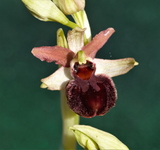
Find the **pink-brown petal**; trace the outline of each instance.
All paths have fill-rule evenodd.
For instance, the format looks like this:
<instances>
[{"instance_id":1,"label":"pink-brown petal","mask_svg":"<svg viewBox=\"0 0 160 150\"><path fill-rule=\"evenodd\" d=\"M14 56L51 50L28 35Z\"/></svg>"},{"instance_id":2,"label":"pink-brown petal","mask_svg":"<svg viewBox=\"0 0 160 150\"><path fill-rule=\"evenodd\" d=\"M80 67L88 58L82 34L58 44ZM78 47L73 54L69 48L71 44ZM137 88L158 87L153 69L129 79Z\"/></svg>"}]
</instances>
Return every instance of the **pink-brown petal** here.
<instances>
[{"instance_id":1,"label":"pink-brown petal","mask_svg":"<svg viewBox=\"0 0 160 150\"><path fill-rule=\"evenodd\" d=\"M94 58L98 50L107 42L110 37L115 31L113 28L109 28L107 29L102 31L94 37L92 41L82 48L82 49L88 57Z\"/></svg>"},{"instance_id":2,"label":"pink-brown petal","mask_svg":"<svg viewBox=\"0 0 160 150\"><path fill-rule=\"evenodd\" d=\"M65 67L69 67L70 66L70 62L72 59L74 55L74 53L70 50L69 49L58 46L43 46L41 47L36 47L31 50L33 51L31 51L34 56L38 58L42 61L52 62L55 61L57 65L58 64L59 64Z\"/></svg>"}]
</instances>

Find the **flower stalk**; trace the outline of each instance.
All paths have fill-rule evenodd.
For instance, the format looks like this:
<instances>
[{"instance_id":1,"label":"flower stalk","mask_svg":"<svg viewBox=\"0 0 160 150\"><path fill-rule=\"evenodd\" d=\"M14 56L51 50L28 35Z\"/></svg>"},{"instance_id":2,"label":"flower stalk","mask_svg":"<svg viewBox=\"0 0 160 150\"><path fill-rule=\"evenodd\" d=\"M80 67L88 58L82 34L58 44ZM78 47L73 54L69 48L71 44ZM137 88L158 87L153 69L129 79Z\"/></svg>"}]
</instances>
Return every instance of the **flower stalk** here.
<instances>
[{"instance_id":1,"label":"flower stalk","mask_svg":"<svg viewBox=\"0 0 160 150\"><path fill-rule=\"evenodd\" d=\"M61 105L62 121L63 122L62 125L63 125L62 138L63 149L66 150L75 150L76 148L76 141L75 137L71 131L70 131L69 127L79 124L79 115L76 114L72 111L71 110L68 106L67 104L67 100L65 94L65 89L63 89L60 91L61 97Z\"/></svg>"}]
</instances>

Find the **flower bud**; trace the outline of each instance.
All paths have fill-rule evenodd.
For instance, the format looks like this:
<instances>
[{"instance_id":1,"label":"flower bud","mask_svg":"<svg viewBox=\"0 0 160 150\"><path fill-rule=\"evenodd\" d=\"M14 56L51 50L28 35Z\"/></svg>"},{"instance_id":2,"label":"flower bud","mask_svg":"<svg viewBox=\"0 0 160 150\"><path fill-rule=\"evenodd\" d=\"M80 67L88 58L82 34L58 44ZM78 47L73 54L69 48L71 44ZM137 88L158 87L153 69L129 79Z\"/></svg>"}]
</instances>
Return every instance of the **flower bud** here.
<instances>
[{"instance_id":1,"label":"flower bud","mask_svg":"<svg viewBox=\"0 0 160 150\"><path fill-rule=\"evenodd\" d=\"M22 1L31 13L33 16L42 21L53 21L58 22L62 24L70 27L73 28L77 27L77 25L69 20L57 6L50 0L22 0Z\"/></svg>"},{"instance_id":2,"label":"flower bud","mask_svg":"<svg viewBox=\"0 0 160 150\"><path fill-rule=\"evenodd\" d=\"M94 128L90 126L80 125L73 125L75 126L71 127L70 128L74 134L76 138L78 143L84 148L88 150L94 150L92 149L103 150L129 150L127 146L122 143L121 141L111 134L98 129Z\"/></svg>"},{"instance_id":3,"label":"flower bud","mask_svg":"<svg viewBox=\"0 0 160 150\"><path fill-rule=\"evenodd\" d=\"M60 9L64 14L69 15L73 14L79 11L84 9L85 5L85 0L53 0L53 1Z\"/></svg>"}]
</instances>

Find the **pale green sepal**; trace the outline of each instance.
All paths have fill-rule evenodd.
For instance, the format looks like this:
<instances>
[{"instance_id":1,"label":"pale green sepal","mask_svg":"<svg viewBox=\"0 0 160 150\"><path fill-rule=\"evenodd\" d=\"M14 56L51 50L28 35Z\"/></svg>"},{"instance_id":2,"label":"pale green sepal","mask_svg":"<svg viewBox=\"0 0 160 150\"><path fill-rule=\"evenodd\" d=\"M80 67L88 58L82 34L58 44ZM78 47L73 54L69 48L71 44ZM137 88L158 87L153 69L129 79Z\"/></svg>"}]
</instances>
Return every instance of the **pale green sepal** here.
<instances>
[{"instance_id":1,"label":"pale green sepal","mask_svg":"<svg viewBox=\"0 0 160 150\"><path fill-rule=\"evenodd\" d=\"M42 84L41 87L44 88L48 88L50 90L59 90L63 89L71 78L72 78L70 74L70 68L60 67L59 69L49 76L45 78L41 79Z\"/></svg>"},{"instance_id":2,"label":"pale green sepal","mask_svg":"<svg viewBox=\"0 0 160 150\"><path fill-rule=\"evenodd\" d=\"M70 21L69 20L59 9L51 0L22 0L22 1L31 13L33 16L42 21L53 21L58 22L65 25L70 27L73 28L77 26L76 24Z\"/></svg>"},{"instance_id":3,"label":"pale green sepal","mask_svg":"<svg viewBox=\"0 0 160 150\"><path fill-rule=\"evenodd\" d=\"M96 65L96 70L95 74L97 75L98 74L103 74L107 75L111 77L113 77L125 74L126 73L131 70L134 66L138 65L138 61L137 63L134 58L129 58L117 59L113 60L103 59L96 59L95 57L94 61Z\"/></svg>"},{"instance_id":4,"label":"pale green sepal","mask_svg":"<svg viewBox=\"0 0 160 150\"><path fill-rule=\"evenodd\" d=\"M65 48L68 48L68 44L66 38L64 34L64 32L62 28L59 28L57 31L57 45Z\"/></svg>"},{"instance_id":5,"label":"pale green sepal","mask_svg":"<svg viewBox=\"0 0 160 150\"><path fill-rule=\"evenodd\" d=\"M73 51L75 54L80 50L81 50L84 45L84 30L86 29L82 29L77 27L75 28L70 31L68 31L67 38L68 43L69 47L69 49Z\"/></svg>"},{"instance_id":6,"label":"pale green sepal","mask_svg":"<svg viewBox=\"0 0 160 150\"><path fill-rule=\"evenodd\" d=\"M69 128L73 131L77 140L80 145L87 150L129 150L127 146L122 143L121 141L111 134L98 129L94 128L90 126L82 125L73 125L75 126Z\"/></svg>"}]
</instances>

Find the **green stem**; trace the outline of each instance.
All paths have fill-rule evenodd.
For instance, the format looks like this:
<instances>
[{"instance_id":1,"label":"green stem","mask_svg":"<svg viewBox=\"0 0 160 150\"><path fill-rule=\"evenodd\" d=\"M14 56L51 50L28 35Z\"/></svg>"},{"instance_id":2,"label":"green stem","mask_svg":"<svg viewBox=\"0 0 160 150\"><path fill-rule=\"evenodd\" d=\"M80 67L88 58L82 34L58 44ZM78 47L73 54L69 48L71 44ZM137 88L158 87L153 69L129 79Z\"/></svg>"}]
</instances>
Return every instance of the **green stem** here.
<instances>
[{"instance_id":1,"label":"green stem","mask_svg":"<svg viewBox=\"0 0 160 150\"><path fill-rule=\"evenodd\" d=\"M78 27L80 26L71 21L68 21L67 24L63 24L69 27L75 29L73 28Z\"/></svg>"},{"instance_id":2,"label":"green stem","mask_svg":"<svg viewBox=\"0 0 160 150\"><path fill-rule=\"evenodd\" d=\"M79 124L79 116L72 111L70 109L67 104L65 93L65 89L64 89L62 90L61 91L61 106L62 118L63 126L62 137L63 149L66 150L76 150L76 141L75 137L69 128L70 127L76 124Z\"/></svg>"}]
</instances>

